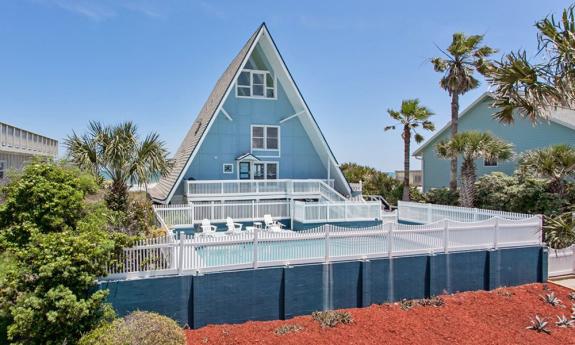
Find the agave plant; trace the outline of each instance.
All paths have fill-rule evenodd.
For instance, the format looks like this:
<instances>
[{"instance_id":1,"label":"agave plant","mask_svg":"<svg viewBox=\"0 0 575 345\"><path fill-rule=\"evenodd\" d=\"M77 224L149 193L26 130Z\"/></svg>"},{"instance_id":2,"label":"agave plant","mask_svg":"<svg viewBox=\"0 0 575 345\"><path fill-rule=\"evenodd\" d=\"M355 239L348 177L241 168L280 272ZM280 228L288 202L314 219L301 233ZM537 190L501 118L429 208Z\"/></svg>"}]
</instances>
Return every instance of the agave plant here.
<instances>
[{"instance_id":1,"label":"agave plant","mask_svg":"<svg viewBox=\"0 0 575 345\"><path fill-rule=\"evenodd\" d=\"M554 217L545 217L546 224L544 227L545 241L552 249L563 249L569 247L575 243L575 219L572 212L567 212ZM573 300L575 300L575 296L571 296Z\"/></svg>"},{"instance_id":2,"label":"agave plant","mask_svg":"<svg viewBox=\"0 0 575 345\"><path fill-rule=\"evenodd\" d=\"M568 318L564 315L560 315L562 316L557 316L557 319L556 326L564 328L569 328L574 326L575 325L575 321Z\"/></svg>"},{"instance_id":3,"label":"agave plant","mask_svg":"<svg viewBox=\"0 0 575 345\"><path fill-rule=\"evenodd\" d=\"M556 296L554 292L552 292L542 297L544 301L554 307L557 306L561 305L561 300Z\"/></svg>"},{"instance_id":4,"label":"agave plant","mask_svg":"<svg viewBox=\"0 0 575 345\"><path fill-rule=\"evenodd\" d=\"M551 334L551 330L547 329L548 321L546 321L546 318L542 318L538 315L535 315L535 317L531 319L531 325L526 328L532 330L539 332L537 333L540 333Z\"/></svg>"},{"instance_id":5,"label":"agave plant","mask_svg":"<svg viewBox=\"0 0 575 345\"><path fill-rule=\"evenodd\" d=\"M568 294L568 298L573 301L575 301L575 292L571 292Z\"/></svg>"}]
</instances>

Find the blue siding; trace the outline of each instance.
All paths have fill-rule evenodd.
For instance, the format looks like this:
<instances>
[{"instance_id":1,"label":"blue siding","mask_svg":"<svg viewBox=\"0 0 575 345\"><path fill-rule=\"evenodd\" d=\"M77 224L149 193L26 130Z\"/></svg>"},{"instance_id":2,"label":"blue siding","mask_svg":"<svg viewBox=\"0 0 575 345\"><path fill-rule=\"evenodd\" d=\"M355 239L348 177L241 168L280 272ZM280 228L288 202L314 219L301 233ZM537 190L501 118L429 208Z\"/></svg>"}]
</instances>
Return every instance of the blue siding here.
<instances>
[{"instance_id":1,"label":"blue siding","mask_svg":"<svg viewBox=\"0 0 575 345\"><path fill-rule=\"evenodd\" d=\"M575 145L575 131L564 126L551 122L543 122L534 126L530 121L517 116L513 125L503 125L491 117L495 109L490 108L491 99L487 99L479 103L459 120L459 132L471 130L488 131L514 145L514 151L518 153L555 144L563 143ZM449 186L449 161L437 158L435 146L441 140L449 139L451 133L447 129L437 137L422 150L423 187L425 192L431 188L439 188ZM517 159L506 162L500 162L497 167L484 167L482 159L476 162L478 177L496 171L512 174L517 167Z\"/></svg>"},{"instance_id":2,"label":"blue siding","mask_svg":"<svg viewBox=\"0 0 575 345\"><path fill-rule=\"evenodd\" d=\"M297 117L280 124L280 120L296 112L293 108L281 84L278 83L277 91L278 95L277 100L237 98L233 89L224 104L224 109L233 118L232 122L220 112L205 137L192 163L184 176L184 180L191 178L199 180L238 179L236 157L251 151L251 125L273 125L280 126L280 152L259 150L252 153L264 161L279 162L279 179L303 179L314 178L323 179L327 178L327 169L320 159L313 145L300 121ZM232 174L223 174L223 166L226 162L234 165L234 170ZM183 190L181 185L177 193L181 194Z\"/></svg>"}]
</instances>

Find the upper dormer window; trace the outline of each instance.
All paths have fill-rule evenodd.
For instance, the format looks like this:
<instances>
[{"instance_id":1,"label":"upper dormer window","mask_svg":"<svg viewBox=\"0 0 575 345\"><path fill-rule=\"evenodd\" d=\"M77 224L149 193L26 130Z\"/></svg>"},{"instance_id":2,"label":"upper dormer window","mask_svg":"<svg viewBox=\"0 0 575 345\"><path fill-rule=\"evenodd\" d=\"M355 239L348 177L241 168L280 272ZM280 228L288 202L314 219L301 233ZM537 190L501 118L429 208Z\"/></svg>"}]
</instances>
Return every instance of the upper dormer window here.
<instances>
[{"instance_id":1,"label":"upper dormer window","mask_svg":"<svg viewBox=\"0 0 575 345\"><path fill-rule=\"evenodd\" d=\"M269 71L245 69L240 73L236 88L236 96L243 98L253 98L276 99L276 87L275 89L276 82L275 78Z\"/></svg>"}]
</instances>

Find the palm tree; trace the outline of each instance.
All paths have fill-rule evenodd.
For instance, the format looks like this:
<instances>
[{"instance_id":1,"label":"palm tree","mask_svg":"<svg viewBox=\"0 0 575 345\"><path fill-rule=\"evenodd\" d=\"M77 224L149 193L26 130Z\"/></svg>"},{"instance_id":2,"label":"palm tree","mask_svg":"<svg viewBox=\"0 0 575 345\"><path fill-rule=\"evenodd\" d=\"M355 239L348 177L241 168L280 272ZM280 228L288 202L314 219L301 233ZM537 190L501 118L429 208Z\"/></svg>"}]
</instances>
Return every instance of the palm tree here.
<instances>
[{"instance_id":1,"label":"palm tree","mask_svg":"<svg viewBox=\"0 0 575 345\"><path fill-rule=\"evenodd\" d=\"M539 50L534 63L528 59L526 51L520 50L507 54L500 62L496 62L487 75L487 79L492 85L494 94L496 99L493 106L499 108L493 117L504 123L513 123L514 110L518 110L517 114L524 116L536 123L541 117L548 117L550 111L559 106L575 110L575 17L573 5L564 10L560 20L556 21L554 16L549 16L536 23Z\"/></svg>"},{"instance_id":2,"label":"palm tree","mask_svg":"<svg viewBox=\"0 0 575 345\"><path fill-rule=\"evenodd\" d=\"M412 133L417 144L424 140L422 135L416 132L416 129L420 127L426 130L433 131L435 127L433 123L429 121L429 117L434 114L429 109L423 106L420 106L418 99L410 99L408 100L403 100L399 111L389 109L388 114L393 120L398 121L397 125L391 125L384 128L385 131L391 130L396 128L396 126L400 127L402 131L401 135L404 142L404 167L403 190L402 200L409 201L409 197L410 185L409 181L410 163L410 148Z\"/></svg>"},{"instance_id":3,"label":"palm tree","mask_svg":"<svg viewBox=\"0 0 575 345\"><path fill-rule=\"evenodd\" d=\"M575 174L575 148L565 144L559 144L544 148L526 152L519 158L519 171L523 174L529 174L546 179L550 181L550 189L554 192L564 195L566 190L565 179Z\"/></svg>"},{"instance_id":4,"label":"palm tree","mask_svg":"<svg viewBox=\"0 0 575 345\"><path fill-rule=\"evenodd\" d=\"M115 210L125 211L127 206L128 190L128 184L141 184L146 185L150 178L155 175L166 175L169 169L169 163L164 142L160 140L158 133L150 133L141 142L137 134L137 127L131 122L127 122L114 126L105 126L98 122L90 122L88 133L81 136L74 133L66 138L65 143L70 159L82 169L92 172L96 176L107 175L112 181L110 189L105 197L109 208Z\"/></svg>"},{"instance_id":5,"label":"palm tree","mask_svg":"<svg viewBox=\"0 0 575 345\"><path fill-rule=\"evenodd\" d=\"M439 49L445 57L434 57L431 61L436 72L440 72L444 74L440 81L441 88L448 92L451 98L451 136L454 137L458 131L459 101L459 96L464 94L469 91L478 87L479 82L474 75L476 71L482 74L486 73L490 68L491 64L488 57L497 51L487 46L480 46L483 39L483 35L476 35L466 36L462 33L454 33L451 43L446 51ZM449 188L454 192L457 188L457 156L451 160L450 173L450 179Z\"/></svg>"},{"instance_id":6,"label":"palm tree","mask_svg":"<svg viewBox=\"0 0 575 345\"><path fill-rule=\"evenodd\" d=\"M512 145L503 141L503 140L488 133L476 131L468 131L459 133L449 140L441 142L437 144L437 152L439 157L445 159L461 156L463 160L461 170L461 179L460 204L464 207L474 207L475 193L476 169L475 160L482 158L489 161L503 161L512 158Z\"/></svg>"}]
</instances>

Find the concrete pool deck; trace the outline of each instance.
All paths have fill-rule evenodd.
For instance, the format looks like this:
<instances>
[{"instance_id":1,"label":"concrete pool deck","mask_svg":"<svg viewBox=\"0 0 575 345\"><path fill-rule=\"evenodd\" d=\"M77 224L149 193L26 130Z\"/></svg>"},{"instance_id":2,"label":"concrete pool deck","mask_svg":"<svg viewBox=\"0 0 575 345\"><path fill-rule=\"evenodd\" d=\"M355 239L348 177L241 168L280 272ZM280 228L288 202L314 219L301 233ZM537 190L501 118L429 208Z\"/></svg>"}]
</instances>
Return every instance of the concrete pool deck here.
<instances>
[{"instance_id":1,"label":"concrete pool deck","mask_svg":"<svg viewBox=\"0 0 575 345\"><path fill-rule=\"evenodd\" d=\"M564 277L560 277L552 279L548 280L553 283L570 289L575 290L575 276L566 276Z\"/></svg>"}]
</instances>

